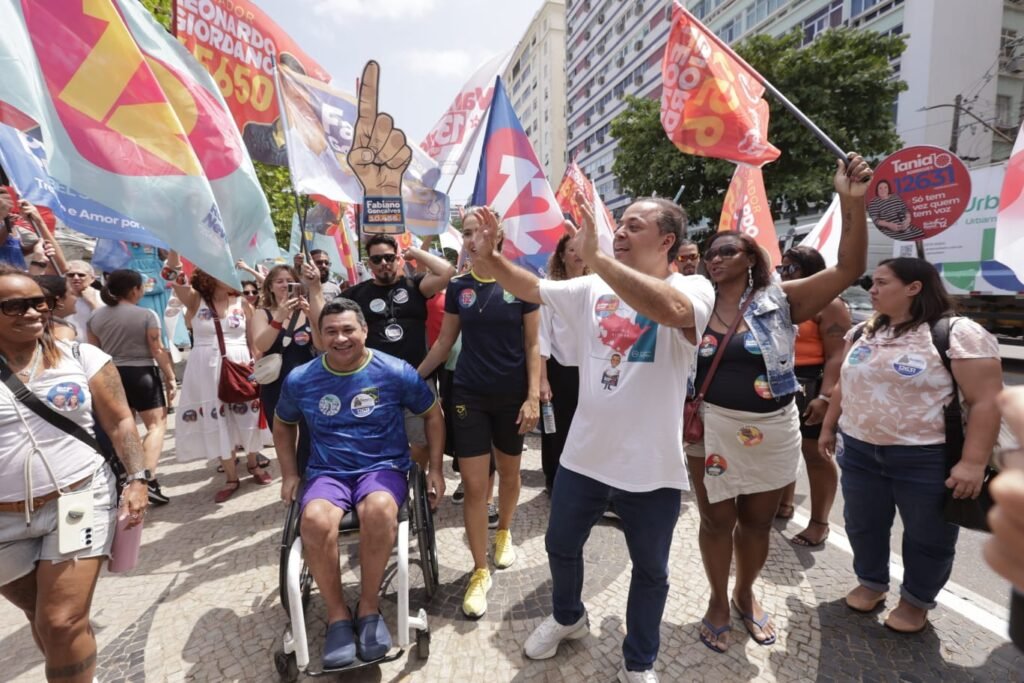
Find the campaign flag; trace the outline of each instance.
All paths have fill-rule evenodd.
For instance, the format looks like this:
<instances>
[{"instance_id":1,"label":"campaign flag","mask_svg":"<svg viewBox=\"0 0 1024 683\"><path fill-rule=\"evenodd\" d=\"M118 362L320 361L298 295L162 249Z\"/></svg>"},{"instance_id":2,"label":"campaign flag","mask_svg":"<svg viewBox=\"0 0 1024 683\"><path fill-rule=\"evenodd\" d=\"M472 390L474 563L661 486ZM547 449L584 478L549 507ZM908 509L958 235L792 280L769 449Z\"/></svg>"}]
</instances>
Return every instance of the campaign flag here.
<instances>
[{"instance_id":1,"label":"campaign flag","mask_svg":"<svg viewBox=\"0 0 1024 683\"><path fill-rule=\"evenodd\" d=\"M479 67L463 86L448 109L419 146L435 161L443 174L453 176L464 172L476 140L492 100L495 81L505 67L510 56L510 52L495 57Z\"/></svg>"},{"instance_id":2,"label":"campaign flag","mask_svg":"<svg viewBox=\"0 0 1024 683\"><path fill-rule=\"evenodd\" d=\"M251 0L175 0L174 32L177 38L204 68L211 74L227 104L252 158L273 165L286 165L287 160L277 125L279 113L274 76L275 63L284 62L295 71L325 82L332 77Z\"/></svg>"},{"instance_id":3,"label":"campaign flag","mask_svg":"<svg viewBox=\"0 0 1024 683\"><path fill-rule=\"evenodd\" d=\"M661 122L670 140L684 153L722 159L759 166L777 159L780 152L767 141L768 104L762 99L764 87L747 68L715 42L708 29L677 1L673 5L672 22L662 64L663 86L661 108Z\"/></svg>"},{"instance_id":4,"label":"campaign flag","mask_svg":"<svg viewBox=\"0 0 1024 683\"><path fill-rule=\"evenodd\" d=\"M998 255L1000 263L1010 269L1016 281L1024 282L1024 136L1019 132L1007 165L1000 195L995 234L995 246L994 253Z\"/></svg>"},{"instance_id":5,"label":"campaign flag","mask_svg":"<svg viewBox=\"0 0 1024 683\"><path fill-rule=\"evenodd\" d=\"M6 125L0 124L0 162L20 196L38 207L48 207L66 226L90 236L118 241L130 241L168 248L163 241L142 227L134 220L82 195L55 179L48 171L44 145L38 139Z\"/></svg>"},{"instance_id":6,"label":"campaign flag","mask_svg":"<svg viewBox=\"0 0 1024 683\"><path fill-rule=\"evenodd\" d=\"M772 266L777 266L782 262L775 228L764 186L762 172L758 167L740 164L736 169L725 198L719 225L718 231L734 230L742 232L753 238L769 257Z\"/></svg>"},{"instance_id":7,"label":"campaign flag","mask_svg":"<svg viewBox=\"0 0 1024 683\"><path fill-rule=\"evenodd\" d=\"M286 146L294 191L309 195L319 195L341 203L358 203L362 201L362 188L348 164L347 155L351 147L357 113L357 100L354 95L337 90L328 85L301 75L282 65L279 69L281 104L284 111ZM407 228L420 236L438 234L446 228L448 215L448 196L434 188L441 174L433 160L418 148L413 147L413 160L403 177L402 186Z\"/></svg>"},{"instance_id":8,"label":"campaign flag","mask_svg":"<svg viewBox=\"0 0 1024 683\"><path fill-rule=\"evenodd\" d=\"M839 200L838 195L834 195L831 203L810 233L806 235L799 245L816 249L822 256L827 266L834 266L838 261L838 249L841 231L841 215L839 209Z\"/></svg>"},{"instance_id":9,"label":"campaign flag","mask_svg":"<svg viewBox=\"0 0 1024 683\"><path fill-rule=\"evenodd\" d=\"M573 221L578 227L582 222L582 213L576 199L577 192L582 192L593 208L600 249L610 256L613 256L614 221L591 180L587 178L577 163L573 161L567 167L561 183L555 195L562 211L571 215Z\"/></svg>"},{"instance_id":10,"label":"campaign flag","mask_svg":"<svg viewBox=\"0 0 1024 683\"><path fill-rule=\"evenodd\" d=\"M59 0L25 0L0 4L0 24L6 28L0 47L0 61L5 63L3 99L7 110L16 110L38 124L50 175L63 185L136 221L219 279L238 285L233 260L262 245L260 236L273 238L269 210L239 134L212 79L141 5L131 0L96 0L76 4Z\"/></svg>"},{"instance_id":11,"label":"campaign flag","mask_svg":"<svg viewBox=\"0 0 1024 683\"><path fill-rule=\"evenodd\" d=\"M505 234L504 253L508 258L531 270L543 275L548 257L555 249L564 229L561 210L536 154L520 123L504 89L502 79L498 77L487 123L473 197L474 205L489 205L500 213Z\"/></svg>"}]
</instances>

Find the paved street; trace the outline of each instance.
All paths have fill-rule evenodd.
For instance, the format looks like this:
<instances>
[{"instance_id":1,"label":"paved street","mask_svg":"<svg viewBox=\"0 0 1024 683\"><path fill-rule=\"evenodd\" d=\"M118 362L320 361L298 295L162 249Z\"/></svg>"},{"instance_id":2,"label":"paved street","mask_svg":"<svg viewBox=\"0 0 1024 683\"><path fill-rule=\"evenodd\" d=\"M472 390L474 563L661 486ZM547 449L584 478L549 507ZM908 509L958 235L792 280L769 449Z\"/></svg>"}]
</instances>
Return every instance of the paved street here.
<instances>
[{"instance_id":1,"label":"paved street","mask_svg":"<svg viewBox=\"0 0 1024 683\"><path fill-rule=\"evenodd\" d=\"M287 622L278 598L278 545L283 515L277 485L259 488L249 480L229 503L218 507L211 500L223 477L201 463L178 464L168 454L159 479L174 502L149 514L140 566L131 574L102 576L92 610L99 643L99 681L276 681L272 659ZM819 551L795 550L781 533L773 533L771 556L761 584L761 600L781 631L773 647L759 647L748 637L734 614L734 645L722 656L701 646L696 635L708 593L696 542L697 512L692 497L686 494L672 552L672 586L662 631L662 652L658 667L665 681L898 681L1021 681L1024 659L1005 639L943 604L933 614L933 626L918 636L899 636L881 627L882 614L854 615L840 601L853 582L849 556L835 543ZM471 563L461 526L461 510L446 500L437 518L442 587L428 608L432 635L431 656L424 663L411 651L391 663L350 673L343 681L612 681L619 663L630 565L621 533L613 521L597 525L588 544L585 597L590 613L592 635L562 647L558 656L545 662L528 662L521 655L522 642L548 611L549 574L542 542L549 509L539 465L538 439L531 436L524 460L524 489L513 531L520 558L511 569L496 572L488 614L476 623L461 617L460 606ZM0 606L0 678L10 681L42 681L42 664L22 615L3 601ZM314 592L309 622L314 662L322 644L325 614ZM418 568L412 568L414 608L424 600ZM395 603L392 592L384 604L384 613L394 629ZM356 576L347 569L345 580L354 586ZM798 530L792 521L784 536Z\"/></svg>"}]
</instances>

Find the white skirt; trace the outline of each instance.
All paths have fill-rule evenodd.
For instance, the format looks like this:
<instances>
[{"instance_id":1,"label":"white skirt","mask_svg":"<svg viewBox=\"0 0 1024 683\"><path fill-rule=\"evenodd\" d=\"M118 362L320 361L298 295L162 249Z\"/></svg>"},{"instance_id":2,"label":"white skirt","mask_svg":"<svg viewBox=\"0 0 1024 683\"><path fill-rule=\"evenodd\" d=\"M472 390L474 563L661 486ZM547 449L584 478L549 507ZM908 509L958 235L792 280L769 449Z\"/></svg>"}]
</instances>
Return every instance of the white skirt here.
<instances>
[{"instance_id":1,"label":"white skirt","mask_svg":"<svg viewBox=\"0 0 1024 683\"><path fill-rule=\"evenodd\" d=\"M772 413L757 413L733 410L707 403L703 404L704 443L686 444L686 455L691 458L701 458L704 462L704 484L710 504L740 496L779 489L795 481L802 458L798 411L794 401L786 407Z\"/></svg>"}]
</instances>

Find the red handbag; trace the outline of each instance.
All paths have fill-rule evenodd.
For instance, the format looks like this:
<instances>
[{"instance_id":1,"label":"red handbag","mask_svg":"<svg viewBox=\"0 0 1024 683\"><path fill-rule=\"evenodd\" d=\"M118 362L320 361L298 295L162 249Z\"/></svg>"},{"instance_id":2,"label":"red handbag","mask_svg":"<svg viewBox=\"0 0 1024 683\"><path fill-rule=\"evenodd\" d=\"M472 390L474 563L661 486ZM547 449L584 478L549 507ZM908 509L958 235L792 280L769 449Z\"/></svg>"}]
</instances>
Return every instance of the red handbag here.
<instances>
[{"instance_id":1,"label":"red handbag","mask_svg":"<svg viewBox=\"0 0 1024 683\"><path fill-rule=\"evenodd\" d=\"M739 312L727 331L713 359L712 363L699 391L695 397L684 404L683 423L683 432L684 442L690 444L702 442L704 437L704 425L700 410L706 393L723 356L725 348L733 336L745 312L754 297L752 292L740 308Z\"/></svg>"},{"instance_id":2,"label":"red handbag","mask_svg":"<svg viewBox=\"0 0 1024 683\"><path fill-rule=\"evenodd\" d=\"M221 367L218 382L218 398L225 403L245 403L259 398L259 387L253 375L254 363L240 363L233 361L228 358L220 319L212 302L207 300L206 305L210 308L216 330L221 358Z\"/></svg>"}]
</instances>

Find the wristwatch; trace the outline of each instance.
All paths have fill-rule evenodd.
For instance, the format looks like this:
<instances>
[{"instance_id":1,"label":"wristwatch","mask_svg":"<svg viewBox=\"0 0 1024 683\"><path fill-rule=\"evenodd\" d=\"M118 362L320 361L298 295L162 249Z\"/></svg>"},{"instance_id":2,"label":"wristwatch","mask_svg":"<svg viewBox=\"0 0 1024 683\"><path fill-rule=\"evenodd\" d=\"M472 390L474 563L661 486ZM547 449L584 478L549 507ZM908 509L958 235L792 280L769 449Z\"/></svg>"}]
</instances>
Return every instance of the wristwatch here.
<instances>
[{"instance_id":1,"label":"wristwatch","mask_svg":"<svg viewBox=\"0 0 1024 683\"><path fill-rule=\"evenodd\" d=\"M143 481L144 483L153 478L152 472L147 469L143 469L134 473L128 474L125 479L125 484L126 486L136 481Z\"/></svg>"}]
</instances>

